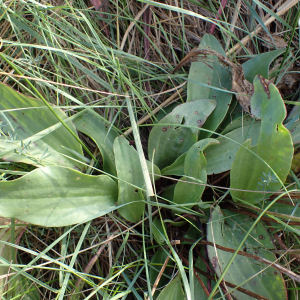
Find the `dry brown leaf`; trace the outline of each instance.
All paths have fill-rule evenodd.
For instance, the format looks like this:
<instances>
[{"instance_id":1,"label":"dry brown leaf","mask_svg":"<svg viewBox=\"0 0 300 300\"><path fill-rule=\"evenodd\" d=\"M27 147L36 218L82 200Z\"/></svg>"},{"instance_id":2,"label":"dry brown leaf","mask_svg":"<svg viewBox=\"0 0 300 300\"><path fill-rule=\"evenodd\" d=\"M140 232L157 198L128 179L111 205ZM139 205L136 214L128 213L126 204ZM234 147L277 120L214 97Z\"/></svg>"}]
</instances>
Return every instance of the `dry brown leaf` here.
<instances>
[{"instance_id":1,"label":"dry brown leaf","mask_svg":"<svg viewBox=\"0 0 300 300\"><path fill-rule=\"evenodd\" d=\"M176 67L173 71L173 73L186 64L195 61L199 60L201 54L205 59L208 55L212 55L216 56L220 63L231 68L232 76L232 86L231 90L236 93L236 97L244 111L250 113L250 98L253 92L253 88L251 83L244 78L244 73L242 68L239 64L235 64L226 57L225 57L214 50L206 49L201 49L195 48L185 56L182 60Z\"/></svg>"},{"instance_id":2,"label":"dry brown leaf","mask_svg":"<svg viewBox=\"0 0 300 300\"><path fill-rule=\"evenodd\" d=\"M270 49L274 47L278 49L283 49L287 48L288 43L281 37L277 35L272 35L273 41L271 38L268 34L264 33L259 35L265 42L263 42L263 45L270 50Z\"/></svg>"}]
</instances>

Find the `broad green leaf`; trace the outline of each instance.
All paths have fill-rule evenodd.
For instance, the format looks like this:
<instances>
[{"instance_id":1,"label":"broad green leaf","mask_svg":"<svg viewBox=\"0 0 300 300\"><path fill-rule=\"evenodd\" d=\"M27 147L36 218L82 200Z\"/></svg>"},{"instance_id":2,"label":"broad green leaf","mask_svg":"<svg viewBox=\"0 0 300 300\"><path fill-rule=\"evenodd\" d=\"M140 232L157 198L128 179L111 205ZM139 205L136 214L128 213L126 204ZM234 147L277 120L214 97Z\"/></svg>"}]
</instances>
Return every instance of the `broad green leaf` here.
<instances>
[{"instance_id":1,"label":"broad green leaf","mask_svg":"<svg viewBox=\"0 0 300 300\"><path fill-rule=\"evenodd\" d=\"M87 135L92 139L93 139L100 151L102 156L103 162L103 170L108 173L116 176L115 157L114 159L113 145L114 139L119 135L113 128L109 128L109 125L104 123L99 115L93 111L86 111L84 114L77 118L74 122L77 130Z\"/></svg>"},{"instance_id":2,"label":"broad green leaf","mask_svg":"<svg viewBox=\"0 0 300 300\"><path fill-rule=\"evenodd\" d=\"M192 62L189 73L187 87L187 101L191 101L199 99L214 99L218 102L216 108L208 118L206 122L203 126L203 128L213 131L215 131L226 115L230 103L232 98L232 94L227 92L231 90L231 79L230 72L227 67L223 66L218 60L216 56L207 56L207 58L202 58L195 62ZM202 39L199 48L208 48L226 56L226 54L222 47L216 38L209 34L205 34ZM211 133L203 131L200 131L200 139L208 137L212 134Z\"/></svg>"},{"instance_id":3,"label":"broad green leaf","mask_svg":"<svg viewBox=\"0 0 300 300\"><path fill-rule=\"evenodd\" d=\"M185 300L186 298L182 287L180 275L177 275L162 291L157 299L158 300Z\"/></svg>"},{"instance_id":4,"label":"broad green leaf","mask_svg":"<svg viewBox=\"0 0 300 300\"><path fill-rule=\"evenodd\" d=\"M251 82L253 81L256 75L260 75L265 78L269 80L269 67L273 60L286 51L286 49L280 49L272 51L256 55L255 56L255 57L249 60L242 65L243 71L244 69L244 74L246 79Z\"/></svg>"},{"instance_id":5,"label":"broad green leaf","mask_svg":"<svg viewBox=\"0 0 300 300\"><path fill-rule=\"evenodd\" d=\"M148 153L151 161L153 160L156 165L160 168L166 167L173 163L180 155L188 151L188 149L198 140L198 130L194 127L201 128L204 123L216 106L216 101L204 99L202 100L197 100L185 103L178 106L170 113L159 122L156 125L150 132L149 140ZM182 127L181 125L187 125L192 126L195 128Z\"/></svg>"},{"instance_id":6,"label":"broad green leaf","mask_svg":"<svg viewBox=\"0 0 300 300\"><path fill-rule=\"evenodd\" d=\"M239 119L238 119L226 128L222 134L225 136L217 138L220 144L218 145L211 145L205 149L205 155L207 162L207 171L208 175L212 174L216 174L230 170L236 154L242 143L247 139L251 139L251 143L254 147L256 145L258 140L260 129L260 122L256 121L251 125L250 119L243 122ZM185 153L170 166L162 170L162 175L175 175L182 176L183 164L181 162L184 158ZM294 145L300 144L300 127L298 119L289 129ZM239 143L236 143L229 140L229 138L235 141ZM243 126L240 124L243 123Z\"/></svg>"},{"instance_id":7,"label":"broad green leaf","mask_svg":"<svg viewBox=\"0 0 300 300\"><path fill-rule=\"evenodd\" d=\"M118 184L119 195L118 196L118 205L124 205L117 210L123 217L132 222L138 222L143 214L145 206L143 193L142 190L145 184L142 170L137 151L133 148L125 138L120 136L116 138L113 145L114 149L117 174L119 179ZM147 161L148 170L151 174L152 171L152 166L151 162ZM154 173L159 175L160 173L159 169L154 164Z\"/></svg>"},{"instance_id":8,"label":"broad green leaf","mask_svg":"<svg viewBox=\"0 0 300 300\"><path fill-rule=\"evenodd\" d=\"M169 186L164 189L162 193L162 198L164 198L170 201L173 201L174 196L174 192L176 184L173 184Z\"/></svg>"},{"instance_id":9,"label":"broad green leaf","mask_svg":"<svg viewBox=\"0 0 300 300\"><path fill-rule=\"evenodd\" d=\"M291 135L282 123L286 116L285 106L278 90L273 84L258 75L254 80L254 92L251 98L251 111L254 116L261 119L260 135L256 146L251 146L251 141L246 141L237 153L231 168L231 195L235 201L242 200L255 204L265 198L265 194L245 191L236 191L235 189L254 191L276 191L282 187L282 183L277 180L270 167L274 170L281 181L285 182L287 176L290 169L293 155L293 147ZM255 153L260 159L254 155Z\"/></svg>"},{"instance_id":10,"label":"broad green leaf","mask_svg":"<svg viewBox=\"0 0 300 300\"><path fill-rule=\"evenodd\" d=\"M182 204L189 203L193 204L200 200L203 192L205 188L205 184L207 180L206 163L207 165L206 159L203 153L204 149L211 144L218 142L213 139L204 139L196 143L190 148L185 156L184 165L184 175L181 179L176 185L174 193L174 202L178 204Z\"/></svg>"},{"instance_id":11,"label":"broad green leaf","mask_svg":"<svg viewBox=\"0 0 300 300\"><path fill-rule=\"evenodd\" d=\"M26 222L42 226L48 226L52 227L61 226L66 226L77 223L100 216L112 211L115 207L115 203L117 200L117 184L109 177L105 175L95 176L86 175L74 170L57 166L50 166L37 169L18 179L10 181L0 181L0 188L1 195L0 202L0 214L2 217L13 218Z\"/></svg>"},{"instance_id":12,"label":"broad green leaf","mask_svg":"<svg viewBox=\"0 0 300 300\"><path fill-rule=\"evenodd\" d=\"M239 255L237 255L225 276L224 280L232 283L264 297L271 300L286 299L287 295L285 284L280 272L273 268L254 259ZM207 240L215 244L232 249L236 249L254 222L252 219L244 215L239 215L227 210L221 211L218 206L212 213L210 222L207 227ZM275 249L267 230L260 221L250 234L245 243L242 247L243 251L266 259L270 261L276 261L276 256L270 250ZM233 254L216 248L212 246L207 246L210 261L217 275L220 276ZM231 288L227 286L228 289L236 299L243 300L251 300L254 298Z\"/></svg>"},{"instance_id":13,"label":"broad green leaf","mask_svg":"<svg viewBox=\"0 0 300 300\"><path fill-rule=\"evenodd\" d=\"M174 163L173 163L169 166L161 170L162 175L170 175L183 176L184 174L184 163L186 155L186 153L184 153L176 159Z\"/></svg>"},{"instance_id":14,"label":"broad green leaf","mask_svg":"<svg viewBox=\"0 0 300 300\"><path fill-rule=\"evenodd\" d=\"M221 133L223 135L224 135L236 129L240 128L244 128L245 126L249 126L256 123L260 123L260 121L256 121L250 116L247 115L236 119L229 123L226 127ZM245 133L245 130L243 130L243 133Z\"/></svg>"},{"instance_id":15,"label":"broad green leaf","mask_svg":"<svg viewBox=\"0 0 300 300\"><path fill-rule=\"evenodd\" d=\"M230 170L236 154L239 149L241 144L247 139L252 139L253 145L256 145L258 139L260 127L260 122L254 123L256 124L241 127L234 130L224 135L224 137L220 137L216 139L219 143L215 145L211 145L204 150L205 156L207 161L207 165L206 167L208 175L212 174L216 174Z\"/></svg>"},{"instance_id":16,"label":"broad green leaf","mask_svg":"<svg viewBox=\"0 0 300 300\"><path fill-rule=\"evenodd\" d=\"M68 158L62 155L72 156L68 148L83 156L81 146L65 128L61 127L53 131L28 145L22 145L22 141L35 134L52 126L57 123L57 119L41 100L36 99L20 94L4 84L0 83L0 127L1 131L0 142L0 148L3 152L13 144L20 145L16 150L2 156L2 160L20 162L38 166L59 165L68 167L79 170L84 170L84 165ZM63 119L67 118L63 111L55 107L55 112ZM69 121L68 126L75 132L75 126ZM79 161L78 157L74 157Z\"/></svg>"}]
</instances>

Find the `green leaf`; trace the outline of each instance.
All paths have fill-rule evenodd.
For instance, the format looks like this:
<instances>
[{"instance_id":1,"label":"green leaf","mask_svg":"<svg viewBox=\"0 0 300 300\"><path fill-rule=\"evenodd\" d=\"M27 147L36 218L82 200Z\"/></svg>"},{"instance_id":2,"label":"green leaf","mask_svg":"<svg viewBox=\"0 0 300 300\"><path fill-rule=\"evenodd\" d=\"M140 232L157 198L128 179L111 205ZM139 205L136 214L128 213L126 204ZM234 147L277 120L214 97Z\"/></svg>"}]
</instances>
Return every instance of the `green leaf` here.
<instances>
[{"instance_id":1,"label":"green leaf","mask_svg":"<svg viewBox=\"0 0 300 300\"><path fill-rule=\"evenodd\" d=\"M255 57L249 60L242 65L242 67L244 71L245 79L246 79L251 82L253 81L256 75L260 75L265 78L269 80L269 67L273 60L286 51L286 49L280 49L272 51L256 55L255 56Z\"/></svg>"},{"instance_id":2,"label":"green leaf","mask_svg":"<svg viewBox=\"0 0 300 300\"><path fill-rule=\"evenodd\" d=\"M160 121L150 132L148 150L149 156L159 168L163 168L171 164L182 154L188 151L188 149L198 140L198 129L194 128L183 127L180 125L187 125L200 128L214 109L217 101L204 99L205 100L197 100L179 105L169 114Z\"/></svg>"},{"instance_id":3,"label":"green leaf","mask_svg":"<svg viewBox=\"0 0 300 300\"><path fill-rule=\"evenodd\" d=\"M113 145L114 139L119 135L113 128L109 128L109 125L103 122L100 116L96 113L91 110L90 111L86 111L83 115L79 116L74 122L77 130L89 136L95 142L101 153L103 161L103 170L108 173L116 176L115 157L114 159Z\"/></svg>"},{"instance_id":4,"label":"green leaf","mask_svg":"<svg viewBox=\"0 0 300 300\"><path fill-rule=\"evenodd\" d=\"M161 174L164 175L168 175L183 176L184 174L184 164L185 158L187 153L184 153L176 159L174 163L173 163L169 166L161 170Z\"/></svg>"},{"instance_id":5,"label":"green leaf","mask_svg":"<svg viewBox=\"0 0 300 300\"><path fill-rule=\"evenodd\" d=\"M145 184L141 166L137 152L129 143L125 138L120 136L121 137L116 138L113 145L114 149L116 166L118 178L118 188L119 192L118 201L118 205L124 205L117 210L123 217L132 222L138 222L140 219L145 209L144 196L142 191ZM151 162L147 161L147 166L150 173L152 173L152 166ZM159 175L160 173L159 169L154 164L154 173Z\"/></svg>"},{"instance_id":6,"label":"green leaf","mask_svg":"<svg viewBox=\"0 0 300 300\"><path fill-rule=\"evenodd\" d=\"M245 121L241 121L241 119L237 119L221 133L225 136L217 138L219 145L214 144L205 149L205 155L207 162L207 175L216 174L230 170L237 152L243 142L247 139L251 139L251 144L255 146L258 140L260 129L260 122L256 121L251 125L252 122L247 117ZM182 176L183 165L180 161L184 160L184 153L170 166L162 170L162 175L175 175ZM298 120L293 123L289 129L294 145L300 144L300 126ZM232 142L234 141L239 143Z\"/></svg>"},{"instance_id":7,"label":"green leaf","mask_svg":"<svg viewBox=\"0 0 300 300\"><path fill-rule=\"evenodd\" d=\"M270 300L287 299L287 294L284 281L280 272L273 268L256 260L248 257L237 255L225 276L224 280L232 283L238 285L245 289L265 297ZM230 211L226 210L221 211L219 207L212 212L210 223L209 221L207 228L207 240L215 244L232 249L237 249L245 234L253 224L253 220L244 215L238 215ZM267 230L260 221L251 233L242 247L243 251L266 259L270 261L276 261L276 256L268 249L275 249ZM221 275L229 260L233 254L216 248L212 246L207 246L210 261L217 275ZM231 288L227 286L228 289L236 299L243 300L249 300L254 298Z\"/></svg>"},{"instance_id":8,"label":"green leaf","mask_svg":"<svg viewBox=\"0 0 300 300\"><path fill-rule=\"evenodd\" d=\"M260 121L255 121L251 116L247 115L245 116L243 116L231 121L221 133L223 135L224 135L234 130L239 128L243 128L244 129L243 131L244 137L247 133L247 130L245 133L245 126L248 126L252 124L259 123L260 125Z\"/></svg>"},{"instance_id":9,"label":"green leaf","mask_svg":"<svg viewBox=\"0 0 300 300\"><path fill-rule=\"evenodd\" d=\"M162 291L157 299L158 300L184 300L186 299L182 286L180 278L180 275L177 275Z\"/></svg>"},{"instance_id":10,"label":"green leaf","mask_svg":"<svg viewBox=\"0 0 300 300\"><path fill-rule=\"evenodd\" d=\"M191 101L199 99L214 99L218 102L216 108L208 118L203 128L213 131L215 131L226 115L230 103L232 98L232 94L227 92L231 90L231 77L228 68L223 66L218 60L216 56L207 56L207 58L194 62L192 62L189 73L187 87L187 101ZM226 54L222 47L216 38L209 34L205 34L202 39L199 48L208 48L226 56ZM200 131L200 139L206 138L212 135L210 132Z\"/></svg>"},{"instance_id":11,"label":"green leaf","mask_svg":"<svg viewBox=\"0 0 300 300\"><path fill-rule=\"evenodd\" d=\"M260 135L256 146L250 147L251 141L246 141L237 153L231 169L231 194L234 200L243 200L253 204L263 199L266 195L262 193L242 191L236 191L236 189L255 191L269 191L274 192L281 188L282 184L271 170L271 167L282 182L285 182L287 176L290 169L293 155L293 147L291 135L282 123L286 116L286 110L283 101L277 88L271 83L258 75L254 80L254 93L251 98L251 111L254 116L261 119Z\"/></svg>"},{"instance_id":12,"label":"green leaf","mask_svg":"<svg viewBox=\"0 0 300 300\"><path fill-rule=\"evenodd\" d=\"M193 204L198 202L201 198L203 192L205 188L205 184L207 180L206 164L206 159L203 153L204 149L211 144L218 142L213 139L204 139L196 143L190 148L185 157L184 164L184 175L181 179L176 185L174 193L174 202L180 204L190 203ZM202 182L202 185L198 184Z\"/></svg>"},{"instance_id":13,"label":"green leaf","mask_svg":"<svg viewBox=\"0 0 300 300\"><path fill-rule=\"evenodd\" d=\"M41 100L36 99L22 95L4 84L0 83L0 129L2 130L0 138L0 147L3 152L13 145L18 145L17 149L13 152L12 151L2 156L2 159L8 161L21 162L37 166L60 165L80 170L84 170L84 165L68 158L62 155L63 154L70 156L70 149L76 152L80 155L83 155L82 149L80 145L63 126L53 131L50 127L57 123L57 119ZM47 128L49 128L50 133L33 142L28 145L22 143L22 141ZM55 108L56 114L62 119L68 118L59 108ZM75 128L69 121L68 126L75 132Z\"/></svg>"},{"instance_id":14,"label":"green leaf","mask_svg":"<svg viewBox=\"0 0 300 300\"><path fill-rule=\"evenodd\" d=\"M0 202L0 209L2 217L14 218L37 225L54 227L59 226L66 226L77 223L100 216L112 211L115 207L115 203L117 200L117 185L111 178L105 175L95 176L86 175L74 170L57 166L50 166L37 169L18 179L10 181L0 181L0 188L1 195Z\"/></svg>"},{"instance_id":15,"label":"green leaf","mask_svg":"<svg viewBox=\"0 0 300 300\"><path fill-rule=\"evenodd\" d=\"M256 124L244 126L231 131L222 137L215 139L220 143L215 145L211 145L204 150L205 156L207 163L207 174L216 174L230 170L233 162L241 144L247 139L245 138L252 139L253 146L257 144L258 139L260 127L260 123L258 121Z\"/></svg>"}]
</instances>

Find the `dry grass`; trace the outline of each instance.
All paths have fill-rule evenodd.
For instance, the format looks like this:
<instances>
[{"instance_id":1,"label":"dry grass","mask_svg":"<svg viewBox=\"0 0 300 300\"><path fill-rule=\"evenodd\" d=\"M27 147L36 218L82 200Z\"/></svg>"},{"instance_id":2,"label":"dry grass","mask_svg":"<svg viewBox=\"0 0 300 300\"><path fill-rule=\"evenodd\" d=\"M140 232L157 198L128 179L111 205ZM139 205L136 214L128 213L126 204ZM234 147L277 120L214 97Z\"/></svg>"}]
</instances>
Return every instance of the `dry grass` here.
<instances>
[{"instance_id":1,"label":"dry grass","mask_svg":"<svg viewBox=\"0 0 300 300\"><path fill-rule=\"evenodd\" d=\"M52 103L59 105L74 105L72 97L85 105L104 104L114 106L123 106L125 89L135 88L140 97L136 97L136 108L139 118L144 117L175 93L175 102L186 98L186 90L181 87L179 97L174 90L185 82L188 67L181 68L174 76L171 72L191 50L199 45L201 38L210 31L211 23L203 19L154 6L149 6L142 15L141 12L146 4L135 1L111 1L102 6L99 11L95 11L91 1L74 0L38 1L43 4L57 7L38 11L33 3L9 0L0 5L2 10L9 6L10 12L16 19L1 18L0 23L0 35L4 41L1 51L15 63L26 77L33 78L32 82L39 92ZM134 279L135 292L141 295L141 290L147 290L147 279L143 269L136 279L135 277L141 269L140 264L147 248L148 260L153 256L153 249L147 235L145 247L142 235L149 233L143 226L148 223L131 224L124 222L116 214L93 220L81 248L80 253L76 253L76 246L81 235L84 225L72 229L62 242L57 243L47 255L54 258L66 255L64 263L69 264L72 257L67 256L75 252L77 256L74 268L80 271L90 267L85 273L96 277L95 284L101 284L100 277L105 280L124 267L124 274L117 277L106 287L110 295L119 289L126 289ZM253 55L265 52L287 44L291 38L292 56L282 64L274 62L274 66L281 69L274 71L274 78L287 65L291 64L290 70L297 72L282 78L279 85L285 98L293 98L299 86L298 65L295 64L299 46L298 31L291 37L292 30L279 21L274 21L266 27L277 44L273 44L266 32L252 36L249 41L230 54L230 58L237 63L242 63ZM222 29L216 28L213 34L228 51L259 25L245 2L228 1L221 18ZM22 238L21 245L26 248L42 252L62 235L64 229L31 227ZM167 1L162 3L181 8L209 19L214 19L220 6L220 1ZM110 121L115 120L115 125L123 132L131 126L127 111L118 107L98 108L97 112ZM1 81L23 93L32 94L25 82L5 63L1 62ZM33 276L57 289L61 288L57 270L45 270L41 268L31 272ZM169 240L183 239L186 227L179 228L168 226ZM297 12L297 4L280 17L293 27ZM263 3L274 12L285 2L268 0ZM19 259L25 265L35 257L19 250ZM255 9L262 22L271 16L260 7L256 5ZM67 293L72 293L79 277L71 276ZM37 32L36 37L15 22L19 17L25 25ZM40 299L54 299L55 295L45 289ZM167 209L162 211L164 219L176 219ZM86 291L77 299L83 299L83 294L88 295L92 284L87 282L85 286ZM46 45L46 40L52 42L50 49L30 45ZM148 129L142 129L142 140L147 140ZM211 181L217 184L222 178L211 177ZM124 81L125 77L133 83L131 88ZM41 265L49 260L38 259L37 265ZM178 245L177 250L184 253L184 245ZM138 299L132 293L126 299ZM94 153L96 150L92 143L89 147ZM232 32L231 36L225 32L224 28ZM35 23L42 28L38 33ZM102 80L109 84L103 87ZM86 17L90 22L85 21L82 16ZM61 49L55 52L52 48ZM144 122L152 122L150 118ZM66 57L64 51L70 54Z\"/></svg>"}]
</instances>

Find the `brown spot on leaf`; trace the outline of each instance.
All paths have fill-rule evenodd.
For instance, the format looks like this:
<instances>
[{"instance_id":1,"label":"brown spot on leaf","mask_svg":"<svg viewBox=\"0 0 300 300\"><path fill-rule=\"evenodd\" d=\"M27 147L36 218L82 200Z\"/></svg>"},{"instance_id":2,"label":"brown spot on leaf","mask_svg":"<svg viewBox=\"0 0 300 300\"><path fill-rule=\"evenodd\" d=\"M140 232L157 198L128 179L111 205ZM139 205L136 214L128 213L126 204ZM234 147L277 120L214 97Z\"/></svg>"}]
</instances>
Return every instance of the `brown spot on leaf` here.
<instances>
[{"instance_id":1,"label":"brown spot on leaf","mask_svg":"<svg viewBox=\"0 0 300 300\"><path fill-rule=\"evenodd\" d=\"M258 77L263 86L264 89L268 96L269 99L270 97L269 83L268 80L264 79L261 75L258 75Z\"/></svg>"}]
</instances>

